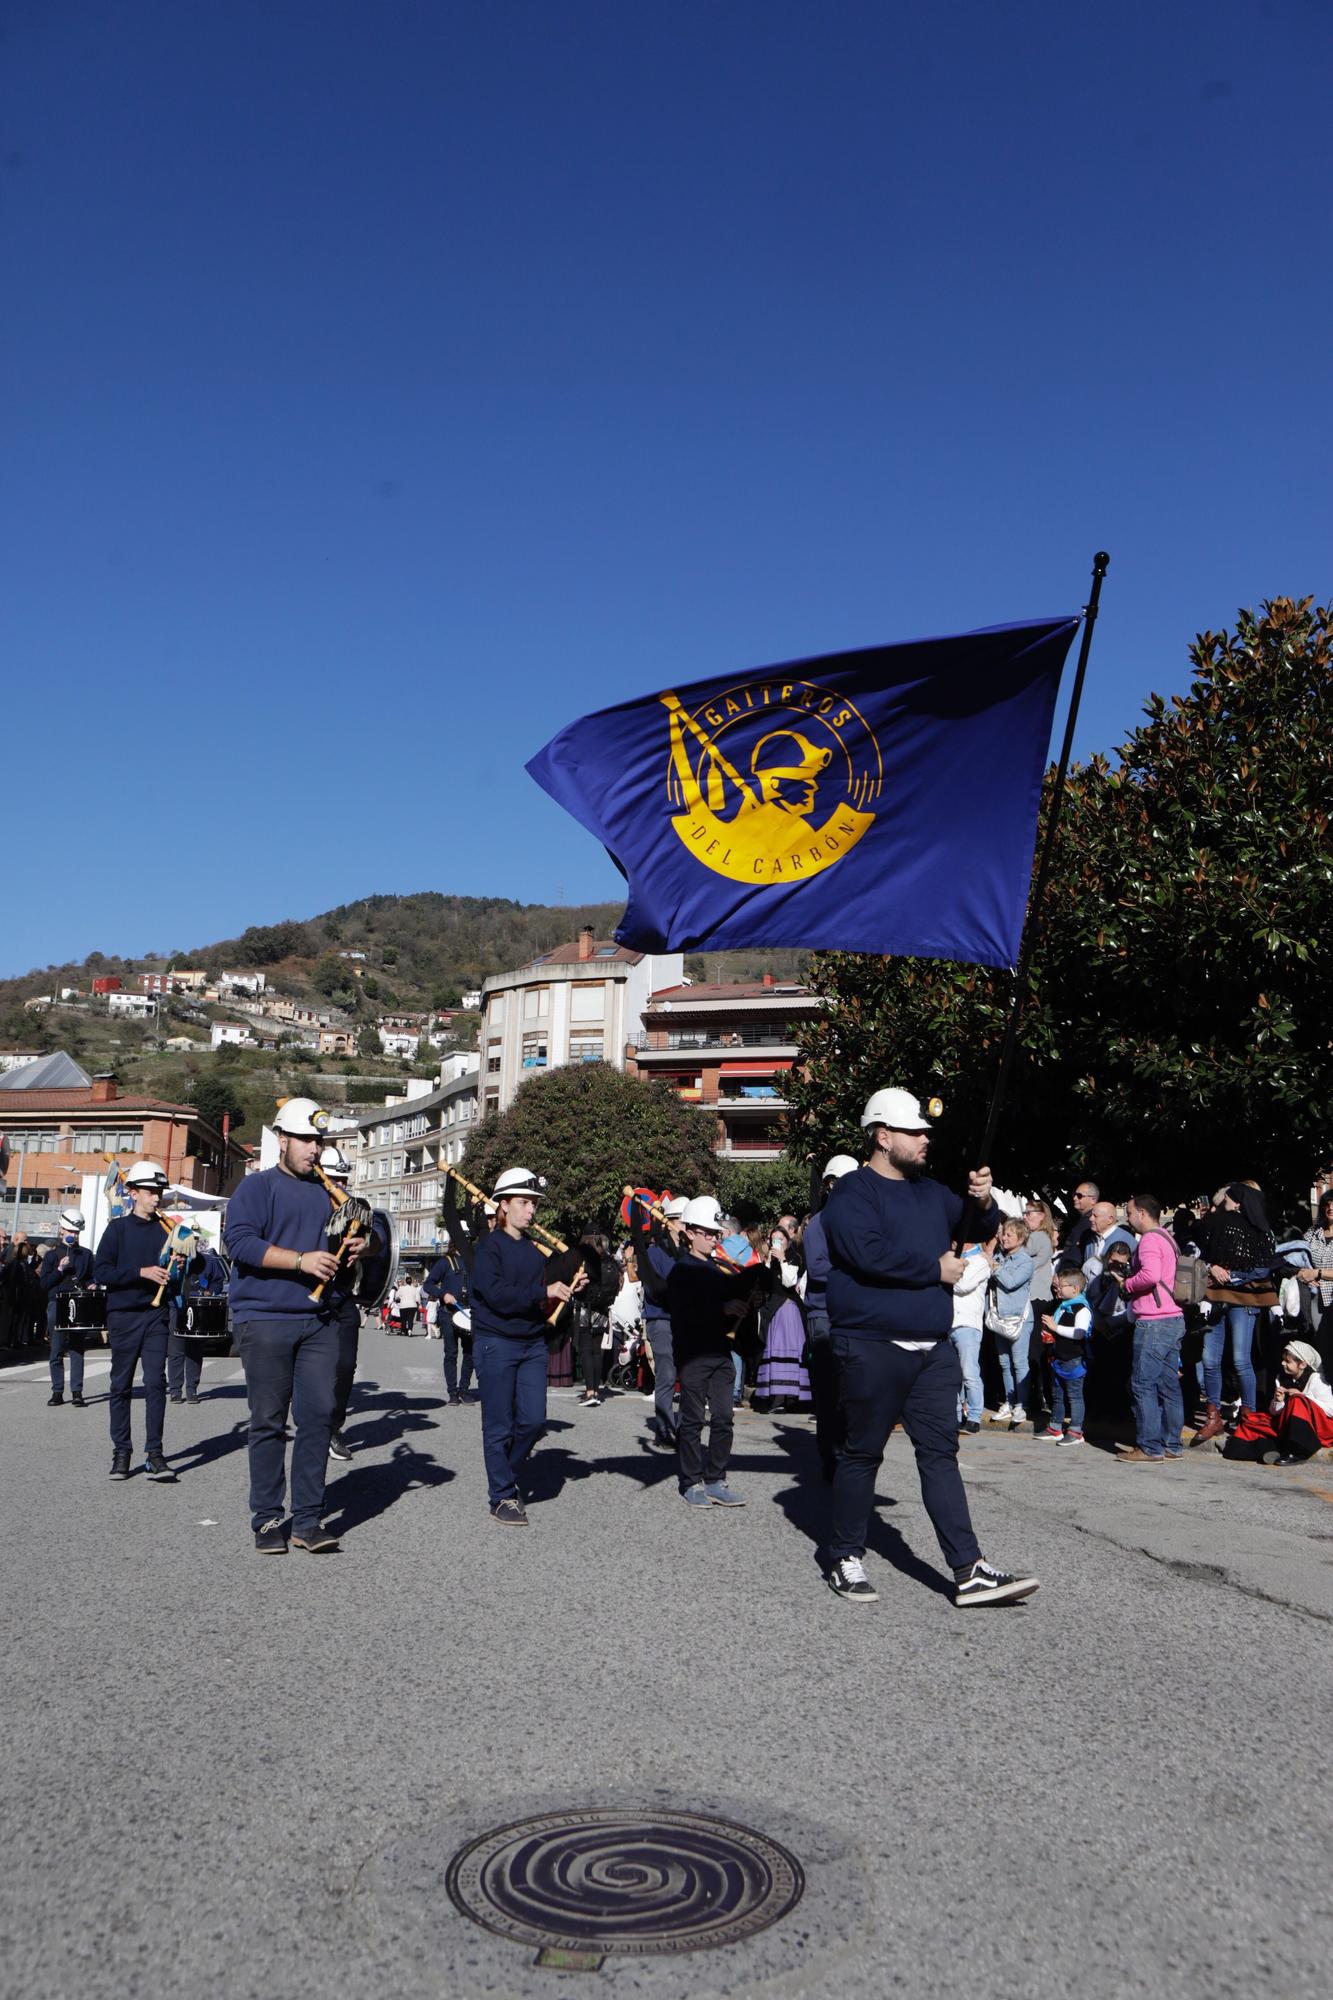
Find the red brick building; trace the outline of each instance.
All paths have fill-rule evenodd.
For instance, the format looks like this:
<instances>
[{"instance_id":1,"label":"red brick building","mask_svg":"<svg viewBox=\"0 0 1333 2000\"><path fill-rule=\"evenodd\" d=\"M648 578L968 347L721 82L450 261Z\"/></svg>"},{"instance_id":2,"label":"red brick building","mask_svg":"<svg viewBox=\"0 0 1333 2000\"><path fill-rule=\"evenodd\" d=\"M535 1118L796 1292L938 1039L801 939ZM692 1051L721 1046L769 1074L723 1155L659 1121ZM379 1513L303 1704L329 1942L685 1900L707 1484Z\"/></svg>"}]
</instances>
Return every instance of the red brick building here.
<instances>
[{"instance_id":1,"label":"red brick building","mask_svg":"<svg viewBox=\"0 0 1333 2000\"><path fill-rule=\"evenodd\" d=\"M105 1154L118 1154L124 1166L139 1156L159 1161L172 1183L212 1194L230 1194L245 1172L245 1153L203 1120L196 1109L148 1097L119 1094L114 1078L95 1078L87 1087L21 1090L0 1095L0 1119L9 1157L7 1175L11 1193L15 1187L21 1155L24 1200L44 1194L59 1207L81 1175L105 1171Z\"/></svg>"}]
</instances>

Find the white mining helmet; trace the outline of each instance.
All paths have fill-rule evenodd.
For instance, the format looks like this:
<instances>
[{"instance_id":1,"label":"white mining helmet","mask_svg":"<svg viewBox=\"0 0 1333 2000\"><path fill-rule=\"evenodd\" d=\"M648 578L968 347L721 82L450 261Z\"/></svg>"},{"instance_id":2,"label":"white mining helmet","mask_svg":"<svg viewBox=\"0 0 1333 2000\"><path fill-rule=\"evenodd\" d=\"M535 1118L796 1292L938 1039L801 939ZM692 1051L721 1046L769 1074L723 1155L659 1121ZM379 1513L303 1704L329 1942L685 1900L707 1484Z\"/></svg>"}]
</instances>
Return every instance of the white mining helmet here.
<instances>
[{"instance_id":1,"label":"white mining helmet","mask_svg":"<svg viewBox=\"0 0 1333 2000\"><path fill-rule=\"evenodd\" d=\"M492 1197L495 1202L514 1197L526 1197L536 1200L543 1198L546 1186L545 1177L536 1175L524 1169L516 1167L501 1172L492 1191Z\"/></svg>"},{"instance_id":2,"label":"white mining helmet","mask_svg":"<svg viewBox=\"0 0 1333 2000\"><path fill-rule=\"evenodd\" d=\"M688 1198L681 1196L676 1196L666 1203L663 1212L669 1220L682 1221L690 1204Z\"/></svg>"},{"instance_id":3,"label":"white mining helmet","mask_svg":"<svg viewBox=\"0 0 1333 2000\"><path fill-rule=\"evenodd\" d=\"M346 1180L350 1178L351 1165L338 1146L331 1144L322 1149L318 1163L321 1171L329 1178L337 1180Z\"/></svg>"},{"instance_id":4,"label":"white mining helmet","mask_svg":"<svg viewBox=\"0 0 1333 2000\"><path fill-rule=\"evenodd\" d=\"M931 1129L929 1120L924 1116L918 1099L907 1090L899 1087L888 1087L876 1091L867 1102L861 1120L863 1129L870 1130L878 1126L908 1132L925 1133Z\"/></svg>"},{"instance_id":5,"label":"white mining helmet","mask_svg":"<svg viewBox=\"0 0 1333 2000\"><path fill-rule=\"evenodd\" d=\"M834 1154L826 1163L823 1169L821 1178L826 1181L835 1180L850 1172L857 1171L857 1161L849 1154Z\"/></svg>"},{"instance_id":6,"label":"white mining helmet","mask_svg":"<svg viewBox=\"0 0 1333 2000\"><path fill-rule=\"evenodd\" d=\"M85 1225L85 1219L83 1214L79 1209L71 1207L61 1211L60 1221L63 1226L74 1231L82 1231Z\"/></svg>"},{"instance_id":7,"label":"white mining helmet","mask_svg":"<svg viewBox=\"0 0 1333 2000\"><path fill-rule=\"evenodd\" d=\"M717 1200L711 1196L699 1196L687 1202L682 1218L687 1229L693 1228L706 1230L721 1235L723 1226L723 1219Z\"/></svg>"},{"instance_id":8,"label":"white mining helmet","mask_svg":"<svg viewBox=\"0 0 1333 2000\"><path fill-rule=\"evenodd\" d=\"M307 1138L323 1136L329 1130L329 1114L312 1099L305 1097L294 1097L286 1100L280 1105L273 1120L273 1130L282 1134Z\"/></svg>"},{"instance_id":9,"label":"white mining helmet","mask_svg":"<svg viewBox=\"0 0 1333 2000\"><path fill-rule=\"evenodd\" d=\"M123 1176L126 1187L134 1188L154 1188L164 1191L168 1184L167 1177L160 1165L148 1160L140 1160L133 1163Z\"/></svg>"}]
</instances>

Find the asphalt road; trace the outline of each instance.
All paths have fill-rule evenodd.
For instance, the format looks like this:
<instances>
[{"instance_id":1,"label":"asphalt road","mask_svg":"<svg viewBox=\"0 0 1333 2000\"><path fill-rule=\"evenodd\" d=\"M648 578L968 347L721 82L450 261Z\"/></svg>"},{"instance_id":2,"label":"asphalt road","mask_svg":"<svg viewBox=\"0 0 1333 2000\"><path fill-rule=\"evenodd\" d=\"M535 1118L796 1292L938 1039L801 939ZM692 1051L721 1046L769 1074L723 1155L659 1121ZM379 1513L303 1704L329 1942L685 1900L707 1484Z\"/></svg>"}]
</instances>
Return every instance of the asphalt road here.
<instances>
[{"instance_id":1,"label":"asphalt road","mask_svg":"<svg viewBox=\"0 0 1333 2000\"><path fill-rule=\"evenodd\" d=\"M1037 1569L1044 1587L1026 1606L954 1611L902 1437L886 1461L869 1567L883 1594L873 1607L835 1601L815 1560L824 1507L807 1423L744 1417L732 1469L749 1507L697 1514L678 1500L670 1461L646 1448L637 1397L586 1413L554 1394L526 1532L493 1527L486 1513L477 1409L442 1406L439 1345L367 1333L350 1434L356 1461L329 1483L327 1515L346 1535L340 1556L257 1558L247 1528L242 1388L236 1361L210 1361L200 1407L167 1410L177 1486L109 1483L104 1362L91 1364L89 1409L47 1410L43 1368L0 1373L0 1477L5 1487L2 1957L8 1994L36 1996L341 1996L343 2000L541 1994L939 1996L1324 1994L1331 1944L1326 1726L1333 1673L1333 1470L1229 1467L1213 1454L1149 1472L999 1434L965 1442L966 1475L987 1556ZM718 1812L783 1842L805 1868L805 1900L756 1939L701 1953L607 1959L599 1971L553 1972L454 1909L443 1887L449 1856L471 1836L532 1812L603 1805Z\"/></svg>"}]
</instances>

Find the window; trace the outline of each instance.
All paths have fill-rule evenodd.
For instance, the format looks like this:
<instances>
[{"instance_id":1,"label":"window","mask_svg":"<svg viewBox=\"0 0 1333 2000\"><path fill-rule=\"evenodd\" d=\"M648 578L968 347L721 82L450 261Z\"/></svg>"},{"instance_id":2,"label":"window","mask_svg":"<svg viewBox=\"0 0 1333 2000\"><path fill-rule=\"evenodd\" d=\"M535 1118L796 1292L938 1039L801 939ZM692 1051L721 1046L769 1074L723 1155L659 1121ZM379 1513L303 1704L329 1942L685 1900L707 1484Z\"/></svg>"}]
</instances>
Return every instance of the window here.
<instances>
[{"instance_id":1,"label":"window","mask_svg":"<svg viewBox=\"0 0 1333 2000\"><path fill-rule=\"evenodd\" d=\"M498 1075L501 1068L501 1057L498 1053L488 1055L487 1062L487 1073Z\"/></svg>"},{"instance_id":2,"label":"window","mask_svg":"<svg viewBox=\"0 0 1333 2000\"><path fill-rule=\"evenodd\" d=\"M550 986L543 985L524 988L523 999L523 1017L525 1021L534 1021L546 1018L549 1012Z\"/></svg>"},{"instance_id":3,"label":"window","mask_svg":"<svg viewBox=\"0 0 1333 2000\"><path fill-rule=\"evenodd\" d=\"M486 1114L498 1110L498 1091L492 1091L488 1090L485 1095L484 1110Z\"/></svg>"},{"instance_id":4,"label":"window","mask_svg":"<svg viewBox=\"0 0 1333 2000\"><path fill-rule=\"evenodd\" d=\"M394 1176L399 1176L404 1172L405 1156L401 1151L392 1155L391 1171Z\"/></svg>"},{"instance_id":5,"label":"window","mask_svg":"<svg viewBox=\"0 0 1333 2000\"><path fill-rule=\"evenodd\" d=\"M571 1063L600 1062L604 1055L604 1045L601 1033L593 1035L571 1035L569 1046L569 1059Z\"/></svg>"},{"instance_id":6,"label":"window","mask_svg":"<svg viewBox=\"0 0 1333 2000\"><path fill-rule=\"evenodd\" d=\"M548 1060L548 1038L545 1029L524 1034L522 1042L522 1066L525 1070L546 1068Z\"/></svg>"},{"instance_id":7,"label":"window","mask_svg":"<svg viewBox=\"0 0 1333 2000\"><path fill-rule=\"evenodd\" d=\"M605 982L580 980L572 983L570 990L570 1018L573 1023L591 1023L603 1021L605 1016Z\"/></svg>"}]
</instances>

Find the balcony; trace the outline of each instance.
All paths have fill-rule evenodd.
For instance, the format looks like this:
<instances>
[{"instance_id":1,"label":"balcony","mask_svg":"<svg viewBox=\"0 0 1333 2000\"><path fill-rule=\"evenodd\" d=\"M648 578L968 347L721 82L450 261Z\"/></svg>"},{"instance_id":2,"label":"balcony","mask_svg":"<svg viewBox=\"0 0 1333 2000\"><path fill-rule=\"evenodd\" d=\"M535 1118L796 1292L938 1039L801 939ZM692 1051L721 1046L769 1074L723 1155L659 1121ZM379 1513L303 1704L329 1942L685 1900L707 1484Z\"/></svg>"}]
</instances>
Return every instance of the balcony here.
<instances>
[{"instance_id":1,"label":"balcony","mask_svg":"<svg viewBox=\"0 0 1333 2000\"><path fill-rule=\"evenodd\" d=\"M794 1059L799 1052L788 1028L761 1029L747 1028L723 1031L705 1030L669 1030L665 1044L654 1042L643 1034L633 1039L633 1045L640 1060L646 1057L665 1060L674 1055L701 1049L727 1051L738 1054L753 1050Z\"/></svg>"}]
</instances>

